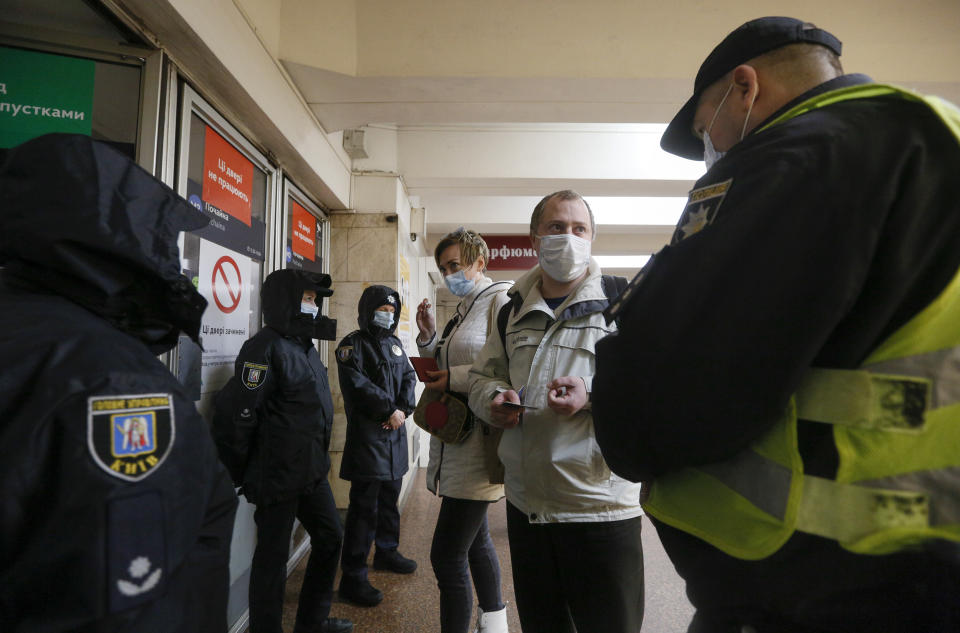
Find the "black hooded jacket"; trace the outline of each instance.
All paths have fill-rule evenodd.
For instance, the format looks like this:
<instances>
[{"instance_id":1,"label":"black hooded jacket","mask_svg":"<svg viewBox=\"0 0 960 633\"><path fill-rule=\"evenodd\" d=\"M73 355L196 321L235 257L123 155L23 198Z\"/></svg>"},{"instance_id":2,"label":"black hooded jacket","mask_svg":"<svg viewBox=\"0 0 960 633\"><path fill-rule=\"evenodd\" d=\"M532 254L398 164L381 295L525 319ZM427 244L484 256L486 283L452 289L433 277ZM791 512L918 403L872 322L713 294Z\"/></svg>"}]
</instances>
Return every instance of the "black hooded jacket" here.
<instances>
[{"instance_id":1,"label":"black hooded jacket","mask_svg":"<svg viewBox=\"0 0 960 633\"><path fill-rule=\"evenodd\" d=\"M169 346L181 329L196 335L204 301L179 273L178 232L200 227L207 221L175 193L113 149L78 135L46 135L10 150L0 171L0 365L0 630L11 633L31 631L225 631L230 540L237 500L217 456L207 425L177 381L153 354Z\"/></svg>"},{"instance_id":2,"label":"black hooded jacket","mask_svg":"<svg viewBox=\"0 0 960 633\"><path fill-rule=\"evenodd\" d=\"M255 504L267 504L295 497L324 479L330 468L328 452L333 409L326 369L310 339L314 330L314 318L299 311L304 290L315 290L319 297L331 295L329 276L287 269L271 273L264 282L261 293L265 327L243 344L235 363L235 374L215 399L214 432L220 457L247 498Z\"/></svg>"},{"instance_id":3,"label":"black hooded jacket","mask_svg":"<svg viewBox=\"0 0 960 633\"><path fill-rule=\"evenodd\" d=\"M348 423L340 477L347 480L393 480L402 477L408 469L407 429L403 426L396 430L384 429L382 426L396 409L410 415L416 407L415 373L398 339L394 334L401 309L400 295L387 286L375 285L365 289L358 304L358 322L360 329L346 336L339 345L336 352L340 384ZM393 305L395 309L393 324L388 330L373 324L373 313L382 305Z\"/></svg>"}]
</instances>

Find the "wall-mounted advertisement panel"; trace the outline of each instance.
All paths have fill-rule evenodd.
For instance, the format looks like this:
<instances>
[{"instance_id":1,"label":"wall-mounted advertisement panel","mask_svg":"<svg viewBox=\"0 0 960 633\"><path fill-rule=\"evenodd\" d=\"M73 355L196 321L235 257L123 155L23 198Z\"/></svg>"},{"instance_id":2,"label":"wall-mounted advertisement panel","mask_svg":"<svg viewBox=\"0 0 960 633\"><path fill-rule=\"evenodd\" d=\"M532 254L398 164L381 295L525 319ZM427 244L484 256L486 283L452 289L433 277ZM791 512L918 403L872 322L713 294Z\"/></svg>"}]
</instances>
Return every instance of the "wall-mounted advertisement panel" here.
<instances>
[{"instance_id":1,"label":"wall-mounted advertisement panel","mask_svg":"<svg viewBox=\"0 0 960 633\"><path fill-rule=\"evenodd\" d=\"M187 182L187 200L211 219L209 225L193 233L199 237L223 246L260 262L264 261L266 228L263 215L253 213L254 185L264 178L254 164L210 126L194 114L191 129L191 146L195 136L202 136L202 149L197 157L201 167L198 174L193 168Z\"/></svg>"},{"instance_id":2,"label":"wall-mounted advertisement panel","mask_svg":"<svg viewBox=\"0 0 960 633\"><path fill-rule=\"evenodd\" d=\"M325 213L290 182L286 180L284 197L286 208L284 231L286 238L284 267L321 273L329 272L327 257L328 221Z\"/></svg>"},{"instance_id":3,"label":"wall-mounted advertisement panel","mask_svg":"<svg viewBox=\"0 0 960 633\"><path fill-rule=\"evenodd\" d=\"M488 270L502 271L507 270L528 270L538 264L537 252L533 247L529 237L525 235L482 235L490 250L490 260L488 264Z\"/></svg>"},{"instance_id":4,"label":"wall-mounted advertisement panel","mask_svg":"<svg viewBox=\"0 0 960 633\"><path fill-rule=\"evenodd\" d=\"M0 50L0 147L9 148L46 133L60 132L90 135L92 129L95 65L93 60L12 48L3 46Z\"/></svg>"},{"instance_id":5,"label":"wall-mounted advertisement panel","mask_svg":"<svg viewBox=\"0 0 960 633\"><path fill-rule=\"evenodd\" d=\"M141 102L141 82L144 62L137 58L90 51L90 57L71 55L0 45L0 149L7 149L46 133L71 133L88 135L97 140L105 141L132 158L136 158Z\"/></svg>"}]
</instances>

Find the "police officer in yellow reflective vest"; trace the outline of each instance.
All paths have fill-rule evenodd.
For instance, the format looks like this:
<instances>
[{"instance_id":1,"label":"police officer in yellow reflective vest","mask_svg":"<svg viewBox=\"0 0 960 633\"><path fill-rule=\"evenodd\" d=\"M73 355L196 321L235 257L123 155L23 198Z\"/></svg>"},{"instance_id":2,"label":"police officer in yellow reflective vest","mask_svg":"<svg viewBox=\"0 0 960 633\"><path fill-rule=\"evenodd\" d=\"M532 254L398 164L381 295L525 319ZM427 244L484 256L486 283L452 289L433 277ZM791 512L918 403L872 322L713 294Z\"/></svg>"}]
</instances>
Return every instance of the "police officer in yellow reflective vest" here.
<instances>
[{"instance_id":1,"label":"police officer in yellow reflective vest","mask_svg":"<svg viewBox=\"0 0 960 633\"><path fill-rule=\"evenodd\" d=\"M645 507L697 610L689 631L872 632L960 631L960 192L960 112L948 102L841 72L839 39L814 25L787 18L760 18L733 30L710 54L699 69L692 96L669 125L660 144L667 152L707 162L707 172L694 186L671 243L660 251L607 312L620 321L619 333L598 343L593 409L597 440L613 472L649 483Z\"/></svg>"}]
</instances>

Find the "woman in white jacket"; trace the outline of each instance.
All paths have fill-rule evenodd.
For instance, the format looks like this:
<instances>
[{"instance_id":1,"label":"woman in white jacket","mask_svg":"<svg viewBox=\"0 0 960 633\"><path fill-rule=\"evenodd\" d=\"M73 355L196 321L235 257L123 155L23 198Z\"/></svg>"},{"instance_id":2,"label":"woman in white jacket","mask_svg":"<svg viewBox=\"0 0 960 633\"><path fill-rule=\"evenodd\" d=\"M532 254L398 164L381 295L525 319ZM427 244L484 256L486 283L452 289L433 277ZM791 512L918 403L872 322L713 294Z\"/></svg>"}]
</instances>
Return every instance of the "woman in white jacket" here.
<instances>
[{"instance_id":1,"label":"woman in white jacket","mask_svg":"<svg viewBox=\"0 0 960 633\"><path fill-rule=\"evenodd\" d=\"M488 532L487 511L489 504L503 497L503 484L491 482L485 459L485 425L477 418L475 427L461 443L449 444L431 436L427 484L429 491L443 497L431 549L431 560L440 588L441 629L443 633L466 633L469 629L472 606L471 576L476 587L478 602L478 631L485 633L507 633L506 610L502 600L498 557ZM506 292L513 282L494 282L484 274L490 251L478 233L461 228L444 237L435 248L435 260L449 290L461 298L455 315L438 337L434 316L426 299L418 306L416 319L420 331L417 342L421 356L433 356L438 360L439 371L428 373L433 382L426 383L426 389L469 394L469 369L490 334L496 330L496 315L507 300Z\"/></svg>"}]
</instances>

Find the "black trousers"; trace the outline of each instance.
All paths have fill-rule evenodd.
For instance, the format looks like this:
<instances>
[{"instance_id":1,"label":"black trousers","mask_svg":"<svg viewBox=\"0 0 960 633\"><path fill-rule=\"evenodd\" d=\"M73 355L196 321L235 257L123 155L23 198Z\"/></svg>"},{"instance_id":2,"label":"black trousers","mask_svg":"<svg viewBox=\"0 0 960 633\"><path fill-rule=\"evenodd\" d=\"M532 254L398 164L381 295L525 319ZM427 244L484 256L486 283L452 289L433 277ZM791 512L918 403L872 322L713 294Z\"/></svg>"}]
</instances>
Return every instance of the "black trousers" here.
<instances>
[{"instance_id":1,"label":"black trousers","mask_svg":"<svg viewBox=\"0 0 960 633\"><path fill-rule=\"evenodd\" d=\"M332 600L333 586L343 535L340 519L329 483L324 478L312 489L291 500L256 507L254 517L257 527L257 545L254 553L249 592L251 633L282 633L281 617L291 534L295 517L301 522L311 539L311 549L300 594L295 629L306 631L318 630L323 621L328 617Z\"/></svg>"},{"instance_id":2,"label":"black trousers","mask_svg":"<svg viewBox=\"0 0 960 633\"><path fill-rule=\"evenodd\" d=\"M523 633L639 633L642 624L644 604L644 582L641 534L641 517L608 522L530 524L525 514L507 503L508 533L517 606Z\"/></svg>"},{"instance_id":3,"label":"black trousers","mask_svg":"<svg viewBox=\"0 0 960 633\"><path fill-rule=\"evenodd\" d=\"M500 567L496 551L489 534L487 518L488 501L459 499L444 497L441 503L431 549L431 562L440 588L440 613L442 633L468 633L473 606L471 580L476 589L479 606L485 612L497 611L503 608L500 577Z\"/></svg>"},{"instance_id":4,"label":"black trousers","mask_svg":"<svg viewBox=\"0 0 960 633\"><path fill-rule=\"evenodd\" d=\"M377 550L384 552L395 551L398 547L400 518L398 506L398 500L402 484L402 478L394 480L368 480L351 482L348 511L345 522L343 551L341 565L344 578L351 581L365 581L367 577L367 560L371 545L375 541Z\"/></svg>"}]
</instances>

